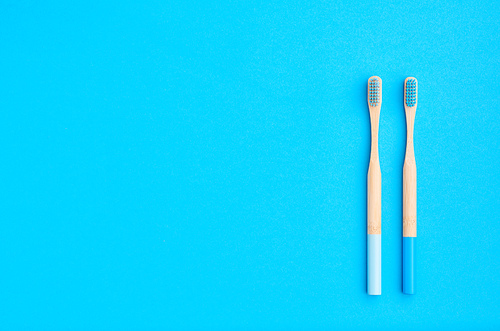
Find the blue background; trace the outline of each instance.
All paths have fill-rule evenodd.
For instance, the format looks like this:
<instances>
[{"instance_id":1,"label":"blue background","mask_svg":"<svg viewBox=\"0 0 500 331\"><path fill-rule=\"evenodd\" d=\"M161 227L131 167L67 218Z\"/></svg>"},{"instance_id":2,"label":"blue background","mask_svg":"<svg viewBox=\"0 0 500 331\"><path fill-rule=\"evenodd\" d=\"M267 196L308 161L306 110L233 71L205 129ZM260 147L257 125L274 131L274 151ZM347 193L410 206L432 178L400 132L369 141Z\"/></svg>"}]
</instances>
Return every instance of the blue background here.
<instances>
[{"instance_id":1,"label":"blue background","mask_svg":"<svg viewBox=\"0 0 500 331\"><path fill-rule=\"evenodd\" d=\"M181 1L50 3L2 1L0 13L0 138L1 142L0 321L1 330L320 329L444 329L500 329L499 133L500 7L496 1L420 1L416 2L290 1L283 3L224 1ZM383 295L378 297L366 296L366 176L369 156L370 130L366 96L366 80L374 74L384 79L380 131L380 155L383 183ZM420 81L415 133L418 178L418 294L406 297L401 293L402 174L406 129L403 105L403 80L412 75Z\"/></svg>"}]
</instances>

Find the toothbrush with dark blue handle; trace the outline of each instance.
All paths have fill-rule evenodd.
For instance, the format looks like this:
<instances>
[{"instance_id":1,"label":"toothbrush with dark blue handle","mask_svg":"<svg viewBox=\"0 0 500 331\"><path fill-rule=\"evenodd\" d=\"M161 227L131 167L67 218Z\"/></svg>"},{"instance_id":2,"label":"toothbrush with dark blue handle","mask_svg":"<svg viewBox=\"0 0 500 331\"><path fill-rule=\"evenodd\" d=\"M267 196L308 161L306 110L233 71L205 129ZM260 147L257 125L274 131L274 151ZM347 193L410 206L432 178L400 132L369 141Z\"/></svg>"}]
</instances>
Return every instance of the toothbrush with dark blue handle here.
<instances>
[{"instance_id":1,"label":"toothbrush with dark blue handle","mask_svg":"<svg viewBox=\"0 0 500 331\"><path fill-rule=\"evenodd\" d=\"M404 97L404 104L406 116L407 128L407 137L406 152L403 170L403 272L403 293L408 294L415 294L416 289L415 270L416 243L417 229L417 214L416 210L417 206L417 174L414 150L413 136L415 116L418 100L418 81L413 77L409 77L405 80Z\"/></svg>"}]
</instances>

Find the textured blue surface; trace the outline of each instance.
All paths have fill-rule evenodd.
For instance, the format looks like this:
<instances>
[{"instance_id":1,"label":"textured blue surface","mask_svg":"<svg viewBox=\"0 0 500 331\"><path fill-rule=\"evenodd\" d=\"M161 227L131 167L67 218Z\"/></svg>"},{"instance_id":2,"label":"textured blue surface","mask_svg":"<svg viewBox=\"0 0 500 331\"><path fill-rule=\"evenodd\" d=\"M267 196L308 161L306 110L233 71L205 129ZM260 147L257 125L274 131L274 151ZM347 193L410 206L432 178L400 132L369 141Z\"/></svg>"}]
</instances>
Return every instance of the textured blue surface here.
<instances>
[{"instance_id":1,"label":"textured blue surface","mask_svg":"<svg viewBox=\"0 0 500 331\"><path fill-rule=\"evenodd\" d=\"M366 1L290 1L279 3L237 1L57 2L2 1L0 16L0 126L1 156L0 320L1 330L320 329L467 329L500 329L499 194L500 125L498 77L500 62L498 1L461 1L378 2ZM369 156L370 132L366 83L372 74L382 77L384 85L379 136L383 202L383 296L371 297L366 294L366 176ZM418 294L406 297L401 291L402 177L406 130L403 103L403 81L409 75L419 79L419 92L415 128L415 144L418 173Z\"/></svg>"}]
</instances>

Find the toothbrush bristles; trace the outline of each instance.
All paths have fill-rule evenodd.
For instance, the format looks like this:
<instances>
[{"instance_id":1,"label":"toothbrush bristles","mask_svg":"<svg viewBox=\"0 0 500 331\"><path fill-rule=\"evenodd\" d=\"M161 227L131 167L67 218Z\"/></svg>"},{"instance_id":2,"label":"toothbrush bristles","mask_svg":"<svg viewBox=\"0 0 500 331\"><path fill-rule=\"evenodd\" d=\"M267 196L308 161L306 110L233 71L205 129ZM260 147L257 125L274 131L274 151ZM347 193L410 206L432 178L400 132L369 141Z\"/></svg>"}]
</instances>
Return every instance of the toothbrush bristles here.
<instances>
[{"instance_id":1,"label":"toothbrush bristles","mask_svg":"<svg viewBox=\"0 0 500 331\"><path fill-rule=\"evenodd\" d=\"M378 79L376 78L372 78L369 82L369 103L371 107L373 107L377 106L380 102L380 83Z\"/></svg>"},{"instance_id":2,"label":"toothbrush bristles","mask_svg":"<svg viewBox=\"0 0 500 331\"><path fill-rule=\"evenodd\" d=\"M406 93L405 101L407 106L410 107L414 107L416 103L416 96L417 98L416 91L416 80L414 79L408 79L406 83L405 89Z\"/></svg>"}]
</instances>

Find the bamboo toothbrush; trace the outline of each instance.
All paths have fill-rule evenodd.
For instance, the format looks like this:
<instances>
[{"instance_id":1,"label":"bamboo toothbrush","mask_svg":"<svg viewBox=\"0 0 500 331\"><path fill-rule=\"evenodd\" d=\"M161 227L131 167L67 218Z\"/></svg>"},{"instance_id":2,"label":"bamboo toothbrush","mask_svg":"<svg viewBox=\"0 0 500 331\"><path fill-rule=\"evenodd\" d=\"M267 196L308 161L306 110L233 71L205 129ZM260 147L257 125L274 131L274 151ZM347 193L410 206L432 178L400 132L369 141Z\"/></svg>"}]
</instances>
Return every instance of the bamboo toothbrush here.
<instances>
[{"instance_id":1,"label":"bamboo toothbrush","mask_svg":"<svg viewBox=\"0 0 500 331\"><path fill-rule=\"evenodd\" d=\"M367 180L367 291L369 295L381 295L381 173L378 152L378 137L379 121L382 98L382 81L379 76L371 76L368 81L368 105L370 114L371 128L371 152Z\"/></svg>"},{"instance_id":2,"label":"bamboo toothbrush","mask_svg":"<svg viewBox=\"0 0 500 331\"><path fill-rule=\"evenodd\" d=\"M417 203L416 176L416 165L414 151L413 137L415 116L418 100L418 83L415 77L409 77L405 79L404 98L404 104L406 116L407 128L407 137L406 152L403 170L403 293L408 294L415 294L415 256L417 228L417 223L416 207Z\"/></svg>"}]
</instances>

